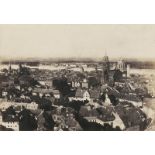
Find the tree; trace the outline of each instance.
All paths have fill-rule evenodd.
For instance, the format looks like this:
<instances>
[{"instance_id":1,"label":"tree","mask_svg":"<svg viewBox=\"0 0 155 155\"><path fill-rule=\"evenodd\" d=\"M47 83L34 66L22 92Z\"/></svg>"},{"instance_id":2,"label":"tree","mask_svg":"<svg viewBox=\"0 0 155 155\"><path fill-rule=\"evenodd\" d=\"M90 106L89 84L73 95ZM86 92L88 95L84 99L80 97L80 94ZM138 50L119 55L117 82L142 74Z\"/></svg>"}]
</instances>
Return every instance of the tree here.
<instances>
[{"instance_id":1,"label":"tree","mask_svg":"<svg viewBox=\"0 0 155 155\"><path fill-rule=\"evenodd\" d=\"M65 78L60 78L58 79L54 79L53 82L54 87L60 91L63 96L70 94L71 90L70 92L70 87L67 82L67 79Z\"/></svg>"},{"instance_id":2,"label":"tree","mask_svg":"<svg viewBox=\"0 0 155 155\"><path fill-rule=\"evenodd\" d=\"M10 118L15 118L16 114L15 109L14 110L13 106L9 106L11 107L7 108L5 112L3 112L3 120L7 120L5 119L12 117Z\"/></svg>"},{"instance_id":3,"label":"tree","mask_svg":"<svg viewBox=\"0 0 155 155\"><path fill-rule=\"evenodd\" d=\"M5 114L8 115L16 115L15 108L14 110L13 106L10 106L10 107L6 109Z\"/></svg>"},{"instance_id":4,"label":"tree","mask_svg":"<svg viewBox=\"0 0 155 155\"><path fill-rule=\"evenodd\" d=\"M83 107L86 103L82 101L73 101L71 102L65 103L65 105L64 106L73 108L76 112L79 112L82 105Z\"/></svg>"},{"instance_id":5,"label":"tree","mask_svg":"<svg viewBox=\"0 0 155 155\"><path fill-rule=\"evenodd\" d=\"M29 110L28 110L24 108L19 114L19 127L21 131L31 131L36 130L38 125L37 126L37 121L34 114Z\"/></svg>"},{"instance_id":6,"label":"tree","mask_svg":"<svg viewBox=\"0 0 155 155\"><path fill-rule=\"evenodd\" d=\"M31 79L30 80L30 86L34 86L39 85L39 82L33 78Z\"/></svg>"},{"instance_id":7,"label":"tree","mask_svg":"<svg viewBox=\"0 0 155 155\"><path fill-rule=\"evenodd\" d=\"M45 126L47 130L52 130L53 132L55 123L54 121L51 114L50 114L46 112L44 112L43 115L45 119L45 121L44 126Z\"/></svg>"},{"instance_id":8,"label":"tree","mask_svg":"<svg viewBox=\"0 0 155 155\"><path fill-rule=\"evenodd\" d=\"M52 102L49 100L45 98L41 98L40 101L40 108L46 111L48 111L52 110Z\"/></svg>"},{"instance_id":9,"label":"tree","mask_svg":"<svg viewBox=\"0 0 155 155\"><path fill-rule=\"evenodd\" d=\"M19 75L21 76L24 75L30 75L30 73L29 68L25 67L24 68L21 64L19 65L20 71Z\"/></svg>"},{"instance_id":10,"label":"tree","mask_svg":"<svg viewBox=\"0 0 155 155\"><path fill-rule=\"evenodd\" d=\"M93 86L91 87L96 87L100 85L99 81L94 77L89 77L88 79L88 83L90 87Z\"/></svg>"}]
</instances>

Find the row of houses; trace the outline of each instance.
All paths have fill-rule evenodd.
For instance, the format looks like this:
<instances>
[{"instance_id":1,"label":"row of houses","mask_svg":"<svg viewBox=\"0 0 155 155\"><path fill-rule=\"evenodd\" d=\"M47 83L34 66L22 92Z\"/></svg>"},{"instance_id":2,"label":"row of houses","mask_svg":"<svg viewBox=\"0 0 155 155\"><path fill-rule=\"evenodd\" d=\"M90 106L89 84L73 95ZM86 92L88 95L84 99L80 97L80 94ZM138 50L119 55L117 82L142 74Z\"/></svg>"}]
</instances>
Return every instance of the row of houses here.
<instances>
[{"instance_id":1,"label":"row of houses","mask_svg":"<svg viewBox=\"0 0 155 155\"><path fill-rule=\"evenodd\" d=\"M75 96L69 97L69 101L74 101L72 100L79 101L86 101L86 100L90 102L91 101L100 99L100 98L104 92L105 98L105 102L109 103L108 105L112 104L111 103L109 96L109 95L113 95L118 99L119 99L120 103L122 101L126 101L131 102L134 106L138 107L142 107L143 106L143 102L141 98L136 95L135 93L131 93L127 94L125 93L121 93L115 89L111 87L107 86L103 89L105 90L95 89L84 89L78 88L76 91Z\"/></svg>"},{"instance_id":2,"label":"row of houses","mask_svg":"<svg viewBox=\"0 0 155 155\"><path fill-rule=\"evenodd\" d=\"M59 90L54 89L50 88L49 89L45 88L35 88L34 90L33 88L32 95L35 96L39 94L40 97L44 96L42 95L49 96L53 95L56 99L60 99L61 95Z\"/></svg>"},{"instance_id":3,"label":"row of houses","mask_svg":"<svg viewBox=\"0 0 155 155\"><path fill-rule=\"evenodd\" d=\"M22 107L20 108L25 107L26 109L33 110L37 110L38 108L38 104L34 103L36 102L27 103L19 102L15 102L4 100L0 100L0 110L3 111L4 111L11 106L15 107L14 108L18 107Z\"/></svg>"},{"instance_id":4,"label":"row of houses","mask_svg":"<svg viewBox=\"0 0 155 155\"><path fill-rule=\"evenodd\" d=\"M100 125L105 126L107 124L113 128L119 127L122 130L126 129L125 128L125 126L121 119L117 113L114 109L113 106L100 106L96 108L92 107L88 105L85 105L81 107L80 111L80 115L84 117L88 122L100 124Z\"/></svg>"},{"instance_id":5,"label":"row of houses","mask_svg":"<svg viewBox=\"0 0 155 155\"><path fill-rule=\"evenodd\" d=\"M88 100L86 101L88 101L96 99L99 99L100 95L101 95L100 90L95 90L97 89L91 90L78 88L76 91L75 96L71 97L69 97L70 102L71 101L75 100L79 101L77 100L82 101Z\"/></svg>"},{"instance_id":6,"label":"row of houses","mask_svg":"<svg viewBox=\"0 0 155 155\"><path fill-rule=\"evenodd\" d=\"M81 88L79 87L84 88L89 88L88 82L87 79L83 79L82 81L74 80L71 81L71 86L74 88Z\"/></svg>"},{"instance_id":7,"label":"row of houses","mask_svg":"<svg viewBox=\"0 0 155 155\"><path fill-rule=\"evenodd\" d=\"M125 126L123 122L119 116L118 114L113 112L113 114L115 117L116 118L112 121L104 121L96 117L83 117L89 122L91 122L99 124L103 126L106 124L108 124L113 128L119 127L121 130L125 130L126 127Z\"/></svg>"}]
</instances>

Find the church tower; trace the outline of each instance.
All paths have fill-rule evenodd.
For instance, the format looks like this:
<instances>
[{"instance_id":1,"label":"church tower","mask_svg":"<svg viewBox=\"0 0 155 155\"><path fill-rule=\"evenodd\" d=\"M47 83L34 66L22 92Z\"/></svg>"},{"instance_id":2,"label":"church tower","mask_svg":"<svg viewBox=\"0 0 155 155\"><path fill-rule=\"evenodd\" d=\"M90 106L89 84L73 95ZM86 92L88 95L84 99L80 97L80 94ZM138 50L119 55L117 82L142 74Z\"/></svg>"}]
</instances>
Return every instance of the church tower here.
<instances>
[{"instance_id":1,"label":"church tower","mask_svg":"<svg viewBox=\"0 0 155 155\"><path fill-rule=\"evenodd\" d=\"M9 60L9 73L13 72L12 71L11 62Z\"/></svg>"},{"instance_id":2,"label":"church tower","mask_svg":"<svg viewBox=\"0 0 155 155\"><path fill-rule=\"evenodd\" d=\"M117 63L117 69L118 69L122 72L126 71L126 68L125 63L121 58Z\"/></svg>"},{"instance_id":3,"label":"church tower","mask_svg":"<svg viewBox=\"0 0 155 155\"><path fill-rule=\"evenodd\" d=\"M103 56L102 67L102 73L101 84L108 83L109 81L109 76L110 64L109 59L106 53L104 57Z\"/></svg>"}]
</instances>

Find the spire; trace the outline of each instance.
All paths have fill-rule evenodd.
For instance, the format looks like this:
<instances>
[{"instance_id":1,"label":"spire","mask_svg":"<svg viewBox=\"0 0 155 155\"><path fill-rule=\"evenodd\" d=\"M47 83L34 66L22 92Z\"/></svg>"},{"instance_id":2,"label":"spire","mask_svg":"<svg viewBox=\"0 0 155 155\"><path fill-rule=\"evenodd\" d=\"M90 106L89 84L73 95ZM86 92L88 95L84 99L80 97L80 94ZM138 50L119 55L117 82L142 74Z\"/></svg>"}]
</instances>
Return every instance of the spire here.
<instances>
[{"instance_id":1,"label":"spire","mask_svg":"<svg viewBox=\"0 0 155 155\"><path fill-rule=\"evenodd\" d=\"M105 53L103 59L104 62L109 62L109 58L107 54L107 51L105 49Z\"/></svg>"},{"instance_id":2,"label":"spire","mask_svg":"<svg viewBox=\"0 0 155 155\"><path fill-rule=\"evenodd\" d=\"M105 47L105 50L104 57L108 57L107 49Z\"/></svg>"},{"instance_id":3,"label":"spire","mask_svg":"<svg viewBox=\"0 0 155 155\"><path fill-rule=\"evenodd\" d=\"M12 69L11 66L11 62L9 60L9 71L10 73Z\"/></svg>"},{"instance_id":4,"label":"spire","mask_svg":"<svg viewBox=\"0 0 155 155\"><path fill-rule=\"evenodd\" d=\"M105 58L107 56L107 52L105 48Z\"/></svg>"}]
</instances>

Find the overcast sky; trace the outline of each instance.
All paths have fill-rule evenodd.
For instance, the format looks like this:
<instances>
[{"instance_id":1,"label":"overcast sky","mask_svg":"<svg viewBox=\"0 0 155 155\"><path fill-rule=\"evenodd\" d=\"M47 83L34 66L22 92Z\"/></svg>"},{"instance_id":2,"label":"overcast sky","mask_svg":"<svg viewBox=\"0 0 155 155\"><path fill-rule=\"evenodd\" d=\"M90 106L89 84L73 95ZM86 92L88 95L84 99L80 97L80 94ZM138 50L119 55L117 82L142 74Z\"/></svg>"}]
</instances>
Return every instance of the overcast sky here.
<instances>
[{"instance_id":1,"label":"overcast sky","mask_svg":"<svg viewBox=\"0 0 155 155\"><path fill-rule=\"evenodd\" d=\"M124 57L148 58L155 58L155 25L0 25L0 57L6 57L10 58L23 57L23 58L30 57L54 58L55 57L80 57L99 58L104 56L105 52L111 57Z\"/></svg>"}]
</instances>

